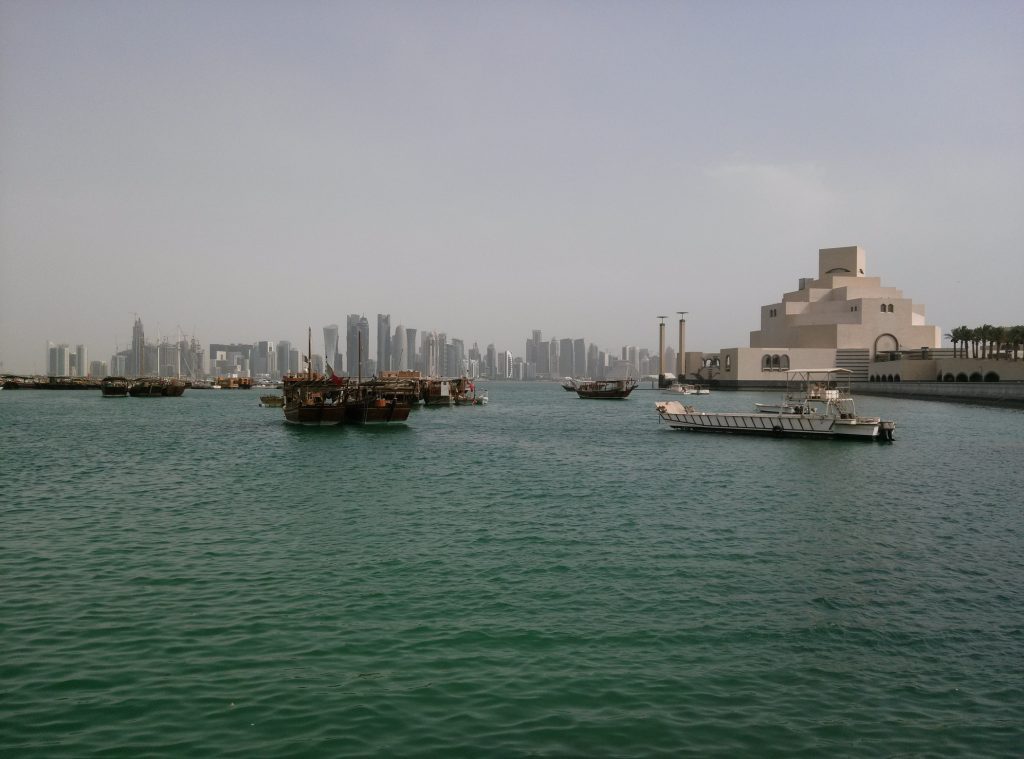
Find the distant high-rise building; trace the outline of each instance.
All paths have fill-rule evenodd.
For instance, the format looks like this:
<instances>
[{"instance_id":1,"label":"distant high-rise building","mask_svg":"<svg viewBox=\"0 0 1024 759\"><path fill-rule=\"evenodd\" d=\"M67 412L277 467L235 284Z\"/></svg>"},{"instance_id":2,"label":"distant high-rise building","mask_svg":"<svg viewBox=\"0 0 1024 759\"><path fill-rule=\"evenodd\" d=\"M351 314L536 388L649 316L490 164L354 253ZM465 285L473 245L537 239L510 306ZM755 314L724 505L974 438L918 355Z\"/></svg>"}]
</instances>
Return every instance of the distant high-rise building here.
<instances>
[{"instance_id":1,"label":"distant high-rise building","mask_svg":"<svg viewBox=\"0 0 1024 759\"><path fill-rule=\"evenodd\" d=\"M406 371L408 367L406 356L407 344L406 331L404 326L400 324L396 326L391 342L391 356L390 367L391 371Z\"/></svg>"},{"instance_id":2,"label":"distant high-rise building","mask_svg":"<svg viewBox=\"0 0 1024 759\"><path fill-rule=\"evenodd\" d=\"M299 367L291 365L291 356L292 350L290 341L286 340L282 340L277 343L276 349L277 365L274 379L278 379L290 373L297 372Z\"/></svg>"},{"instance_id":3,"label":"distant high-rise building","mask_svg":"<svg viewBox=\"0 0 1024 759\"><path fill-rule=\"evenodd\" d=\"M416 343L417 331L415 328L406 328L406 337L407 343L406 354L407 370L412 371L420 370L420 366L417 357Z\"/></svg>"},{"instance_id":4,"label":"distant high-rise building","mask_svg":"<svg viewBox=\"0 0 1024 759\"><path fill-rule=\"evenodd\" d=\"M553 377L565 375L559 375L560 366L559 361L559 354L560 344L558 338L552 337L548 344L548 358L549 376Z\"/></svg>"},{"instance_id":5,"label":"distant high-rise building","mask_svg":"<svg viewBox=\"0 0 1024 759\"><path fill-rule=\"evenodd\" d=\"M539 376L550 376L549 347L549 343L543 340L537 343L536 350L536 371Z\"/></svg>"},{"instance_id":6,"label":"distant high-rise building","mask_svg":"<svg viewBox=\"0 0 1024 759\"><path fill-rule=\"evenodd\" d=\"M674 348L670 346L666 346L665 353L665 362L663 370L659 373L668 373L675 374L676 370L676 352Z\"/></svg>"},{"instance_id":7,"label":"distant high-rise building","mask_svg":"<svg viewBox=\"0 0 1024 759\"><path fill-rule=\"evenodd\" d=\"M492 379L497 378L497 359L495 345L492 343L487 345L485 362L486 366L486 376Z\"/></svg>"},{"instance_id":8,"label":"distant high-rise building","mask_svg":"<svg viewBox=\"0 0 1024 759\"><path fill-rule=\"evenodd\" d=\"M587 349L586 356L586 376L595 379L599 379L598 367L598 363L600 352L596 344L590 343Z\"/></svg>"},{"instance_id":9,"label":"distant high-rise building","mask_svg":"<svg viewBox=\"0 0 1024 759\"><path fill-rule=\"evenodd\" d=\"M533 330L531 337L527 339L526 346L525 359L526 363L538 363L537 351L542 341L542 330Z\"/></svg>"},{"instance_id":10,"label":"distant high-rise building","mask_svg":"<svg viewBox=\"0 0 1024 759\"><path fill-rule=\"evenodd\" d=\"M466 375L466 368L464 343L461 339L453 338L447 348L446 353L446 376L453 377L460 377Z\"/></svg>"},{"instance_id":11,"label":"distant high-rise building","mask_svg":"<svg viewBox=\"0 0 1024 759\"><path fill-rule=\"evenodd\" d=\"M48 343L47 366L47 374L50 376L70 376L71 366L71 352L68 344L58 344Z\"/></svg>"},{"instance_id":12,"label":"distant high-rise building","mask_svg":"<svg viewBox=\"0 0 1024 759\"><path fill-rule=\"evenodd\" d=\"M330 365L335 372L340 374L343 368L340 363L339 358L339 328L337 324L333 324L323 327L324 341L324 354L327 364Z\"/></svg>"},{"instance_id":13,"label":"distant high-rise building","mask_svg":"<svg viewBox=\"0 0 1024 759\"><path fill-rule=\"evenodd\" d=\"M439 350L440 337L436 331L431 332L424 332L421 338L421 349L422 353L421 364L423 368L423 372L425 376L434 377L440 376L443 369L440 365L440 348Z\"/></svg>"},{"instance_id":14,"label":"distant high-rise building","mask_svg":"<svg viewBox=\"0 0 1024 759\"><path fill-rule=\"evenodd\" d=\"M84 345L80 344L76 346L76 363L77 375L83 377L88 376L89 372L88 353L87 349Z\"/></svg>"},{"instance_id":15,"label":"distant high-rise building","mask_svg":"<svg viewBox=\"0 0 1024 759\"><path fill-rule=\"evenodd\" d=\"M360 373L360 361L365 365L369 352L369 323L365 316L357 314L350 314L347 319L347 371L349 376L354 377Z\"/></svg>"},{"instance_id":16,"label":"distant high-rise building","mask_svg":"<svg viewBox=\"0 0 1024 759\"><path fill-rule=\"evenodd\" d=\"M264 375L271 377L275 375L277 370L276 363L276 353L274 341L260 341L256 343L256 349L252 361L252 371L253 375L258 377Z\"/></svg>"},{"instance_id":17,"label":"distant high-rise building","mask_svg":"<svg viewBox=\"0 0 1024 759\"><path fill-rule=\"evenodd\" d=\"M574 354L574 341L570 338L564 338L559 341L559 373L563 376L574 376L575 367Z\"/></svg>"},{"instance_id":18,"label":"distant high-rise building","mask_svg":"<svg viewBox=\"0 0 1024 759\"><path fill-rule=\"evenodd\" d=\"M134 376L144 376L146 370L145 359L145 345L144 330L141 320L138 316L133 324L132 346L131 350L132 354L133 365L131 370Z\"/></svg>"},{"instance_id":19,"label":"distant high-rise building","mask_svg":"<svg viewBox=\"0 0 1024 759\"><path fill-rule=\"evenodd\" d=\"M500 366L499 373L500 378L512 380L514 368L512 353L506 349L499 357Z\"/></svg>"},{"instance_id":20,"label":"distant high-rise building","mask_svg":"<svg viewBox=\"0 0 1024 759\"><path fill-rule=\"evenodd\" d=\"M585 339L573 339L573 372L572 376L579 377L587 376L587 359Z\"/></svg>"},{"instance_id":21,"label":"distant high-rise building","mask_svg":"<svg viewBox=\"0 0 1024 759\"><path fill-rule=\"evenodd\" d=\"M115 376L127 376L129 364L129 359L130 351L126 350L112 355L109 366L109 374Z\"/></svg>"},{"instance_id":22,"label":"distant high-rise building","mask_svg":"<svg viewBox=\"0 0 1024 759\"><path fill-rule=\"evenodd\" d=\"M387 371L391 369L391 358L392 350L390 320L390 314L377 314L377 355L376 359L378 371Z\"/></svg>"},{"instance_id":23,"label":"distant high-rise building","mask_svg":"<svg viewBox=\"0 0 1024 759\"><path fill-rule=\"evenodd\" d=\"M106 362L94 360L90 362L89 369L89 376L96 378L101 378L107 376L108 372Z\"/></svg>"}]
</instances>

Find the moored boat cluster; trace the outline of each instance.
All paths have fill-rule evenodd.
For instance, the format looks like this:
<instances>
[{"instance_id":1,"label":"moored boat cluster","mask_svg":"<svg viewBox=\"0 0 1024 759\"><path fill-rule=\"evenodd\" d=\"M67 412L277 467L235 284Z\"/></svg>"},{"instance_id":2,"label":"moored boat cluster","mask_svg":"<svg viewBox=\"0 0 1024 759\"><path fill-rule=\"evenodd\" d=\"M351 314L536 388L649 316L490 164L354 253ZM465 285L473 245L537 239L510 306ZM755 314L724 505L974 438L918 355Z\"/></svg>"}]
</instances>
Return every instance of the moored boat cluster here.
<instances>
[{"instance_id":1,"label":"moored boat cluster","mask_svg":"<svg viewBox=\"0 0 1024 759\"><path fill-rule=\"evenodd\" d=\"M417 372L394 372L367 380L317 374L293 375L283 378L282 396L261 396L261 405L283 407L285 419L288 423L315 426L405 422L413 408L421 404L428 406L485 405L487 401L486 393L478 393L474 382L467 378L421 378Z\"/></svg>"}]
</instances>

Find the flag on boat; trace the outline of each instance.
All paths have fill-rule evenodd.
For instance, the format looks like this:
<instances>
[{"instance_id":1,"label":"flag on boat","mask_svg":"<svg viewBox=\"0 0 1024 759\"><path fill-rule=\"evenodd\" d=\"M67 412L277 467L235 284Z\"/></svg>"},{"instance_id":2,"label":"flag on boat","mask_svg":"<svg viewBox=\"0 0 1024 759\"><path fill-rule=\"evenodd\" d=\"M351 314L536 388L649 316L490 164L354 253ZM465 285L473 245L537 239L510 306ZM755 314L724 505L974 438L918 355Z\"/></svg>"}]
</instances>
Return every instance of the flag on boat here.
<instances>
[{"instance_id":1,"label":"flag on boat","mask_svg":"<svg viewBox=\"0 0 1024 759\"><path fill-rule=\"evenodd\" d=\"M328 379L333 383L340 386L343 382L342 378L337 376L332 368L329 364L325 364L328 372Z\"/></svg>"}]
</instances>

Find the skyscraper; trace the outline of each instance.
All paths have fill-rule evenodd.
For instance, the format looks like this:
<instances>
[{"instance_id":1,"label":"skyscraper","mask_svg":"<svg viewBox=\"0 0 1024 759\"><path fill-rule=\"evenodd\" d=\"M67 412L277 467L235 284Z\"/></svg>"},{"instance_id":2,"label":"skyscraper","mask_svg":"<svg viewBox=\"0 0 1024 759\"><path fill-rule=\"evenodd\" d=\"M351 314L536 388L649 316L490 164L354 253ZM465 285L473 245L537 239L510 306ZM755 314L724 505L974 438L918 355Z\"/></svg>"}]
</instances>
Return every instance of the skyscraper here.
<instances>
[{"instance_id":1,"label":"skyscraper","mask_svg":"<svg viewBox=\"0 0 1024 759\"><path fill-rule=\"evenodd\" d=\"M286 340L278 341L277 348L277 371L274 378L279 379L285 375L298 371L298 367L291 364L291 356L292 350L290 341Z\"/></svg>"},{"instance_id":2,"label":"skyscraper","mask_svg":"<svg viewBox=\"0 0 1024 759\"><path fill-rule=\"evenodd\" d=\"M513 357L510 351L506 350L499 356L500 364L499 376L504 379L513 379Z\"/></svg>"},{"instance_id":3,"label":"skyscraper","mask_svg":"<svg viewBox=\"0 0 1024 759\"><path fill-rule=\"evenodd\" d=\"M415 328L406 328L406 335L407 343L406 356L407 368L411 371L416 371L421 368L417 359L416 343L417 331Z\"/></svg>"},{"instance_id":4,"label":"skyscraper","mask_svg":"<svg viewBox=\"0 0 1024 759\"><path fill-rule=\"evenodd\" d=\"M562 376L569 377L574 376L575 367L574 354L574 341L570 338L560 339L559 350L559 371Z\"/></svg>"},{"instance_id":5,"label":"skyscraper","mask_svg":"<svg viewBox=\"0 0 1024 759\"><path fill-rule=\"evenodd\" d=\"M333 324L323 327L324 341L324 354L326 363L337 373L341 373L343 368L339 362L339 328L337 324Z\"/></svg>"},{"instance_id":6,"label":"skyscraper","mask_svg":"<svg viewBox=\"0 0 1024 759\"><path fill-rule=\"evenodd\" d=\"M89 372L88 354L87 349L84 345L80 344L76 348L76 362L77 376L83 377L88 376Z\"/></svg>"},{"instance_id":7,"label":"skyscraper","mask_svg":"<svg viewBox=\"0 0 1024 759\"><path fill-rule=\"evenodd\" d=\"M488 377L493 379L497 377L497 359L495 345L492 343L486 347L486 357L485 361L486 365L486 373Z\"/></svg>"},{"instance_id":8,"label":"skyscraper","mask_svg":"<svg viewBox=\"0 0 1024 759\"><path fill-rule=\"evenodd\" d=\"M378 314L377 319L377 372L391 370L391 358L392 350L390 320L390 314Z\"/></svg>"},{"instance_id":9,"label":"skyscraper","mask_svg":"<svg viewBox=\"0 0 1024 759\"><path fill-rule=\"evenodd\" d=\"M58 344L48 343L47 360L47 374L50 376L69 376L71 364L71 352L68 344Z\"/></svg>"},{"instance_id":10,"label":"skyscraper","mask_svg":"<svg viewBox=\"0 0 1024 759\"><path fill-rule=\"evenodd\" d=\"M391 344L392 349L391 360L391 371L406 371L408 368L406 357L407 344L406 331L404 326L399 324L395 329Z\"/></svg>"},{"instance_id":11,"label":"skyscraper","mask_svg":"<svg viewBox=\"0 0 1024 759\"><path fill-rule=\"evenodd\" d=\"M140 318L138 316L133 324L132 349L132 355L133 365L131 369L135 376L144 376L145 370L145 342L143 326Z\"/></svg>"},{"instance_id":12,"label":"skyscraper","mask_svg":"<svg viewBox=\"0 0 1024 759\"><path fill-rule=\"evenodd\" d=\"M350 314L347 319L347 353L348 375L355 378L360 372L360 367L367 368L365 362L368 357L369 343L369 323L365 316L357 314Z\"/></svg>"},{"instance_id":13,"label":"skyscraper","mask_svg":"<svg viewBox=\"0 0 1024 759\"><path fill-rule=\"evenodd\" d=\"M587 365L586 344L583 338L573 340L573 372L572 376L577 377L582 377L587 376Z\"/></svg>"}]
</instances>

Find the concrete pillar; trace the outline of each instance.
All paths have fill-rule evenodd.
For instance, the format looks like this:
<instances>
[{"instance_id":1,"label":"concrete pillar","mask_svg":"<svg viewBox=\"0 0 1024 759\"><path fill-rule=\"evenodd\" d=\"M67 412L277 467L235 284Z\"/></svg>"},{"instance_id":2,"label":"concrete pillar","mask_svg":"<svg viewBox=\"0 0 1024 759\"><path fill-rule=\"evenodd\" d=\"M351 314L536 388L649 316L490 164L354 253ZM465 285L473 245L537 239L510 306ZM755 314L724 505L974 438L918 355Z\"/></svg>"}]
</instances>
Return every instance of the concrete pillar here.
<instances>
[{"instance_id":1,"label":"concrete pillar","mask_svg":"<svg viewBox=\"0 0 1024 759\"><path fill-rule=\"evenodd\" d=\"M665 373L664 366L665 344L665 326L664 317L659 317L661 320L659 327L659 375L658 382L659 388L665 386Z\"/></svg>"},{"instance_id":2,"label":"concrete pillar","mask_svg":"<svg viewBox=\"0 0 1024 759\"><path fill-rule=\"evenodd\" d=\"M679 342L677 358L677 364L676 373L681 383L683 381L685 366L685 319L681 315L679 322L679 334L678 338Z\"/></svg>"}]
</instances>

